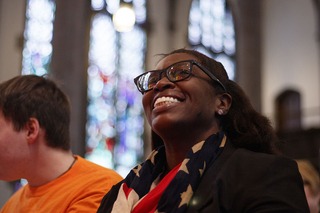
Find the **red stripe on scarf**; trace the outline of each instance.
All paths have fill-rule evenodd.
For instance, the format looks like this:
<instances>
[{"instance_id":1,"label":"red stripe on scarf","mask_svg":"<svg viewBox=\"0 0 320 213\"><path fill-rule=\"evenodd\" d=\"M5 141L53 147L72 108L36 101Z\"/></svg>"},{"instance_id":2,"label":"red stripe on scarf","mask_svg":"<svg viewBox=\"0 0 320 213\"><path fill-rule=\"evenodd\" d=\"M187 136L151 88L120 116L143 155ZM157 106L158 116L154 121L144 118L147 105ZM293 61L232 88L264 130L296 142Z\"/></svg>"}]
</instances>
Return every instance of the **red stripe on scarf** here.
<instances>
[{"instance_id":1,"label":"red stripe on scarf","mask_svg":"<svg viewBox=\"0 0 320 213\"><path fill-rule=\"evenodd\" d=\"M158 203L164 191L167 187L178 171L181 165L181 163L178 165L167 174L154 189L149 192L137 205L133 210L132 213L140 213L142 212L147 213L149 212L150 213L155 211Z\"/></svg>"}]
</instances>

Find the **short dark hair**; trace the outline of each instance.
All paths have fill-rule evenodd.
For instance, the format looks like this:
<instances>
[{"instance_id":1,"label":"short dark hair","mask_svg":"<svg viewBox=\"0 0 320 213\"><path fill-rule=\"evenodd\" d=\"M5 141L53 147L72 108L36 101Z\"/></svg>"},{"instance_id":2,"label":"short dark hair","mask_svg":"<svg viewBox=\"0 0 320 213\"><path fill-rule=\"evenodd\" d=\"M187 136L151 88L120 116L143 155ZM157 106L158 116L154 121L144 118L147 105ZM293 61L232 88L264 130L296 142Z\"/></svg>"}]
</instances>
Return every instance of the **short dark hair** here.
<instances>
[{"instance_id":1,"label":"short dark hair","mask_svg":"<svg viewBox=\"0 0 320 213\"><path fill-rule=\"evenodd\" d=\"M277 148L278 138L273 128L270 123L269 119L264 116L255 110L242 88L233 81L229 79L226 71L221 63L195 50L182 49L178 49L166 54L161 54L165 57L178 53L184 53L195 56L204 67L205 67L225 85L227 91L232 97L232 103L228 113L222 116L217 115L221 122L222 130L226 132L230 140L236 147L248 149L252 151L275 154L280 154ZM162 143L160 137L156 135L153 131L152 134L153 148ZM220 86L214 86L217 95L225 92Z\"/></svg>"},{"instance_id":2,"label":"short dark hair","mask_svg":"<svg viewBox=\"0 0 320 213\"><path fill-rule=\"evenodd\" d=\"M13 78L0 84L0 108L6 120L13 122L14 128L17 132L21 130L31 118L35 118L38 120L40 127L44 129L47 142L47 145L51 147L58 148L68 151L70 150L70 136L69 132L70 116L70 103L66 94L58 87L54 81L49 79L44 76L28 75L21 75Z\"/></svg>"}]
</instances>

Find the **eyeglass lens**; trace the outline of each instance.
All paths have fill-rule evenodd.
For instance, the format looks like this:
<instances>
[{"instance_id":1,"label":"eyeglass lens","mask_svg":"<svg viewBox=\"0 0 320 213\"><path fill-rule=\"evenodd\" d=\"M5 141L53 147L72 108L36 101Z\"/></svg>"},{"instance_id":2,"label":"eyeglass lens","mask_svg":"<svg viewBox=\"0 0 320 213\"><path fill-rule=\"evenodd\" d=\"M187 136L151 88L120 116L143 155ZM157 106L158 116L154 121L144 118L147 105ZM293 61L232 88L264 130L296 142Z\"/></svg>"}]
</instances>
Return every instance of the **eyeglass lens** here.
<instances>
[{"instance_id":1,"label":"eyeglass lens","mask_svg":"<svg viewBox=\"0 0 320 213\"><path fill-rule=\"evenodd\" d=\"M161 78L162 73L165 72L167 78L172 82L180 81L185 79L189 77L191 72L191 66L192 66L191 62L181 62L174 64L167 68L162 70L148 72L143 75L140 76L137 82L140 88L140 90L144 91L152 89Z\"/></svg>"}]
</instances>

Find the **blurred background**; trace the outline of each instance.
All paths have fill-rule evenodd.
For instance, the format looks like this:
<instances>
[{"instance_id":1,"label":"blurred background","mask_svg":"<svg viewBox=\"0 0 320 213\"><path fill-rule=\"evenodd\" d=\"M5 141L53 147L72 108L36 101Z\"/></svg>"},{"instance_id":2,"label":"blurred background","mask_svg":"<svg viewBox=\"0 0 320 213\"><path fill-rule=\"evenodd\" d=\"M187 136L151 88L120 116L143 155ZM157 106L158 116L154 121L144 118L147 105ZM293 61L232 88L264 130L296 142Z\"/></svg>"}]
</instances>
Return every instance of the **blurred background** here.
<instances>
[{"instance_id":1,"label":"blurred background","mask_svg":"<svg viewBox=\"0 0 320 213\"><path fill-rule=\"evenodd\" d=\"M283 143L279 147L284 154L294 159L308 159L319 172L320 114L320 0L127 0L0 0L0 83L20 74L47 74L57 81L70 98L72 108L71 121L71 139L73 152L103 166L113 169L125 176L131 168L146 158L150 152L150 130L145 120L141 103L142 97L133 84L133 78L146 70L151 70L162 57L156 54L166 53L179 48L193 48L223 63L231 79L237 82L246 92L257 110L269 117ZM0 181L0 208L18 187L23 181L8 182Z\"/></svg>"}]
</instances>

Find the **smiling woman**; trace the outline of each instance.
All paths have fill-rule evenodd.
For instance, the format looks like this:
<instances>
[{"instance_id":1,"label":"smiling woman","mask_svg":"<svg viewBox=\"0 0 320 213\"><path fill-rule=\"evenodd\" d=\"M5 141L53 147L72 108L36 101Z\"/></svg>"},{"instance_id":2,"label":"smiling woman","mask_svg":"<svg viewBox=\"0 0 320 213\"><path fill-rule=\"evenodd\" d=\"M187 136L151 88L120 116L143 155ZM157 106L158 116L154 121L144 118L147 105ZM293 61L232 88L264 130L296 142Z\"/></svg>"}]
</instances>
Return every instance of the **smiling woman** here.
<instances>
[{"instance_id":1,"label":"smiling woman","mask_svg":"<svg viewBox=\"0 0 320 213\"><path fill-rule=\"evenodd\" d=\"M276 148L277 140L275 133L267 118L255 111L244 92L236 83L230 80L222 64L196 51L180 49L167 54L157 65L154 71L147 72L135 78L135 82L139 91L143 94L142 101L146 117L151 127L153 134L153 151L144 163L134 168L123 181L118 184L104 197L98 212L257 212L308 212L308 207L304 193L302 180L296 164L293 160L280 156Z\"/></svg>"}]
</instances>

